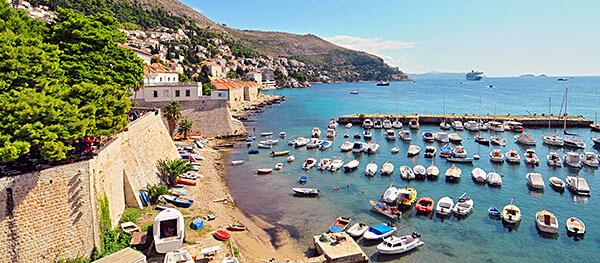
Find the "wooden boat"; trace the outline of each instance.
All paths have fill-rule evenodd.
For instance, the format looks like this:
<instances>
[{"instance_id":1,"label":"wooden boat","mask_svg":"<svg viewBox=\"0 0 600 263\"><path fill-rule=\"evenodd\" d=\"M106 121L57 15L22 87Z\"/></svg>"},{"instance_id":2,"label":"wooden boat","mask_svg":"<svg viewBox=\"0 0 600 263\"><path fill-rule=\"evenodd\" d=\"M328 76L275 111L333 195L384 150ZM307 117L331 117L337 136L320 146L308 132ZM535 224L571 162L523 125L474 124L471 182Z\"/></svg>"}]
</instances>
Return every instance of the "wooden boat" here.
<instances>
[{"instance_id":1,"label":"wooden boat","mask_svg":"<svg viewBox=\"0 0 600 263\"><path fill-rule=\"evenodd\" d=\"M375 211L387 217L387 218L394 219L399 218L402 214L402 212L398 210L395 206L391 206L383 202L375 201L376 200L371 200L369 201Z\"/></svg>"},{"instance_id":2,"label":"wooden boat","mask_svg":"<svg viewBox=\"0 0 600 263\"><path fill-rule=\"evenodd\" d=\"M496 218L501 217L501 212L496 208L492 206L491 205L488 209L489 216L494 217Z\"/></svg>"},{"instance_id":3,"label":"wooden boat","mask_svg":"<svg viewBox=\"0 0 600 263\"><path fill-rule=\"evenodd\" d=\"M465 196L466 194L465 192L458 200L452 210L455 215L464 216L468 214L472 211L474 203L472 199L467 196Z\"/></svg>"},{"instance_id":4,"label":"wooden boat","mask_svg":"<svg viewBox=\"0 0 600 263\"><path fill-rule=\"evenodd\" d=\"M394 154L398 153L400 150L400 148L396 146L397 147L393 147L391 150L391 153Z\"/></svg>"},{"instance_id":5,"label":"wooden boat","mask_svg":"<svg viewBox=\"0 0 600 263\"><path fill-rule=\"evenodd\" d=\"M575 217L571 217L567 219L566 224L566 228L568 232L568 233L578 235L583 235L586 233L586 229L585 225L581 219Z\"/></svg>"},{"instance_id":6,"label":"wooden boat","mask_svg":"<svg viewBox=\"0 0 600 263\"><path fill-rule=\"evenodd\" d=\"M490 153L490 161L494 163L503 163L504 161L504 155L501 150L497 149L493 149Z\"/></svg>"},{"instance_id":7,"label":"wooden boat","mask_svg":"<svg viewBox=\"0 0 600 263\"><path fill-rule=\"evenodd\" d=\"M485 184L487 179L486 176L486 172L482 169L478 167L476 168L474 168L471 173L473 181L477 183Z\"/></svg>"},{"instance_id":8,"label":"wooden boat","mask_svg":"<svg viewBox=\"0 0 600 263\"><path fill-rule=\"evenodd\" d=\"M184 218L180 211L174 208L169 208L162 211L155 217L153 227L153 237L156 251L162 254L176 250L182 247L184 236Z\"/></svg>"},{"instance_id":9,"label":"wooden boat","mask_svg":"<svg viewBox=\"0 0 600 263\"><path fill-rule=\"evenodd\" d=\"M179 178L178 178L174 181L178 184L181 184L191 186L195 186L196 184L196 182L191 181Z\"/></svg>"},{"instance_id":10,"label":"wooden boat","mask_svg":"<svg viewBox=\"0 0 600 263\"><path fill-rule=\"evenodd\" d=\"M498 187L502 185L502 179L500 175L494 171L489 173L488 173L486 177L488 185L491 187L494 186Z\"/></svg>"},{"instance_id":11,"label":"wooden boat","mask_svg":"<svg viewBox=\"0 0 600 263\"><path fill-rule=\"evenodd\" d=\"M307 170L311 169L312 168L316 165L316 158L311 158L313 157L306 159L302 166L302 169Z\"/></svg>"},{"instance_id":12,"label":"wooden boat","mask_svg":"<svg viewBox=\"0 0 600 263\"><path fill-rule=\"evenodd\" d=\"M300 195L305 195L309 196L314 195L319 195L320 191L319 189L313 188L292 188L293 192Z\"/></svg>"},{"instance_id":13,"label":"wooden boat","mask_svg":"<svg viewBox=\"0 0 600 263\"><path fill-rule=\"evenodd\" d=\"M498 136L491 136L490 138L491 144L499 146L504 146L506 145L506 141L500 137Z\"/></svg>"},{"instance_id":14,"label":"wooden boat","mask_svg":"<svg viewBox=\"0 0 600 263\"><path fill-rule=\"evenodd\" d=\"M307 182L308 178L309 177L304 176L300 176L299 179L299 183L303 184Z\"/></svg>"},{"instance_id":15,"label":"wooden boat","mask_svg":"<svg viewBox=\"0 0 600 263\"><path fill-rule=\"evenodd\" d=\"M132 234L135 232L140 232L140 229L135 223L131 222L125 222L120 225L120 226L123 232L124 232L128 234Z\"/></svg>"},{"instance_id":16,"label":"wooden boat","mask_svg":"<svg viewBox=\"0 0 600 263\"><path fill-rule=\"evenodd\" d=\"M507 162L513 164L519 164L520 162L520 157L517 151L515 150L509 150L505 155Z\"/></svg>"},{"instance_id":17,"label":"wooden boat","mask_svg":"<svg viewBox=\"0 0 600 263\"><path fill-rule=\"evenodd\" d=\"M462 172L461 169L453 165L452 167L448 168L448 169L445 174L446 180L449 181L456 181L460 180Z\"/></svg>"},{"instance_id":18,"label":"wooden boat","mask_svg":"<svg viewBox=\"0 0 600 263\"><path fill-rule=\"evenodd\" d=\"M558 221L554 214L545 210L540 210L542 211L537 212L535 216L536 225L538 229L542 232L553 234L559 233L558 232L558 227L559 229Z\"/></svg>"},{"instance_id":19,"label":"wooden boat","mask_svg":"<svg viewBox=\"0 0 600 263\"><path fill-rule=\"evenodd\" d=\"M345 171L350 171L356 169L359 165L359 160L356 160L356 159L349 162L343 166Z\"/></svg>"},{"instance_id":20,"label":"wooden boat","mask_svg":"<svg viewBox=\"0 0 600 263\"><path fill-rule=\"evenodd\" d=\"M410 129L419 129L419 121L416 119L412 119L410 120L408 125Z\"/></svg>"},{"instance_id":21,"label":"wooden boat","mask_svg":"<svg viewBox=\"0 0 600 263\"><path fill-rule=\"evenodd\" d=\"M398 204L400 206L406 208L411 206L414 205L417 200L417 190L414 188L401 188L399 189Z\"/></svg>"},{"instance_id":22,"label":"wooden boat","mask_svg":"<svg viewBox=\"0 0 600 263\"><path fill-rule=\"evenodd\" d=\"M462 158L454 157L450 157L445 159L447 160L445 161L452 163L472 163L474 159L472 158Z\"/></svg>"},{"instance_id":23,"label":"wooden boat","mask_svg":"<svg viewBox=\"0 0 600 263\"><path fill-rule=\"evenodd\" d=\"M383 164L381 168L381 174L384 175L391 175L393 173L394 169L394 165L392 163L388 162L387 162Z\"/></svg>"},{"instance_id":24,"label":"wooden boat","mask_svg":"<svg viewBox=\"0 0 600 263\"><path fill-rule=\"evenodd\" d=\"M449 135L448 133L449 141L455 144L459 144L462 143L462 138L456 133L450 133Z\"/></svg>"},{"instance_id":25,"label":"wooden boat","mask_svg":"<svg viewBox=\"0 0 600 263\"><path fill-rule=\"evenodd\" d=\"M423 132L422 134L422 138L424 142L432 142L434 141L434 137L432 132Z\"/></svg>"},{"instance_id":26,"label":"wooden boat","mask_svg":"<svg viewBox=\"0 0 600 263\"><path fill-rule=\"evenodd\" d=\"M413 172L415 176L415 178L420 179L424 179L426 175L426 170L424 166L420 165L417 165L413 167Z\"/></svg>"},{"instance_id":27,"label":"wooden boat","mask_svg":"<svg viewBox=\"0 0 600 263\"><path fill-rule=\"evenodd\" d=\"M257 169L257 174L268 174L272 173L273 169L271 168L259 168L261 169Z\"/></svg>"},{"instance_id":28,"label":"wooden boat","mask_svg":"<svg viewBox=\"0 0 600 263\"><path fill-rule=\"evenodd\" d=\"M415 207L416 210L422 213L430 213L433 211L435 202L434 201L432 198L428 197L424 197L424 198L419 199L416 204Z\"/></svg>"},{"instance_id":29,"label":"wooden boat","mask_svg":"<svg viewBox=\"0 0 600 263\"><path fill-rule=\"evenodd\" d=\"M427 168L426 175L428 179L433 180L437 179L439 175L439 170L436 166L432 165Z\"/></svg>"},{"instance_id":30,"label":"wooden boat","mask_svg":"<svg viewBox=\"0 0 600 263\"><path fill-rule=\"evenodd\" d=\"M161 197L166 201L178 207L182 207L187 208L191 206L193 204L194 200L189 199L181 197L166 195L162 195Z\"/></svg>"},{"instance_id":31,"label":"wooden boat","mask_svg":"<svg viewBox=\"0 0 600 263\"><path fill-rule=\"evenodd\" d=\"M363 236L366 240L375 240L384 238L392 235L393 233L397 231L397 229L393 224L387 223L382 223L384 224L377 225L369 228L369 230L364 233Z\"/></svg>"},{"instance_id":32,"label":"wooden boat","mask_svg":"<svg viewBox=\"0 0 600 263\"><path fill-rule=\"evenodd\" d=\"M407 166L401 166L400 169L401 174L401 178L405 180L411 180L415 179L415 176L411 168Z\"/></svg>"},{"instance_id":33,"label":"wooden boat","mask_svg":"<svg viewBox=\"0 0 600 263\"><path fill-rule=\"evenodd\" d=\"M565 184L563 180L557 177L551 177L549 178L550 186L557 191L562 192L563 192L565 188Z\"/></svg>"},{"instance_id":34,"label":"wooden boat","mask_svg":"<svg viewBox=\"0 0 600 263\"><path fill-rule=\"evenodd\" d=\"M505 222L510 224L514 224L518 223L521 219L521 212L519 208L515 205L513 203L513 199L511 199L511 203L510 204L505 206L502 211L502 218Z\"/></svg>"},{"instance_id":35,"label":"wooden boat","mask_svg":"<svg viewBox=\"0 0 600 263\"><path fill-rule=\"evenodd\" d=\"M290 152L290 150L285 150L283 151L276 151L278 152L273 151L271 152L271 156L273 157L284 156L288 155Z\"/></svg>"},{"instance_id":36,"label":"wooden boat","mask_svg":"<svg viewBox=\"0 0 600 263\"><path fill-rule=\"evenodd\" d=\"M283 168L283 164L281 163L277 163L274 168L276 170L281 170Z\"/></svg>"},{"instance_id":37,"label":"wooden boat","mask_svg":"<svg viewBox=\"0 0 600 263\"><path fill-rule=\"evenodd\" d=\"M410 145L408 150L407 152L407 156L417 156L415 155L419 154L421 148L418 146L414 145Z\"/></svg>"},{"instance_id":38,"label":"wooden boat","mask_svg":"<svg viewBox=\"0 0 600 263\"><path fill-rule=\"evenodd\" d=\"M527 149L524 155L526 164L535 165L539 165L539 159L537 155L533 149Z\"/></svg>"},{"instance_id":39,"label":"wooden boat","mask_svg":"<svg viewBox=\"0 0 600 263\"><path fill-rule=\"evenodd\" d=\"M369 228L369 226L363 223L357 223L355 224L347 230L347 232L350 236L355 238L357 237L361 237Z\"/></svg>"},{"instance_id":40,"label":"wooden boat","mask_svg":"<svg viewBox=\"0 0 600 263\"><path fill-rule=\"evenodd\" d=\"M187 250L177 250L166 253L163 263L195 263L194 259Z\"/></svg>"},{"instance_id":41,"label":"wooden boat","mask_svg":"<svg viewBox=\"0 0 600 263\"><path fill-rule=\"evenodd\" d=\"M247 229L245 225L241 224L229 224L228 227L229 230L232 231L245 231Z\"/></svg>"},{"instance_id":42,"label":"wooden boat","mask_svg":"<svg viewBox=\"0 0 600 263\"><path fill-rule=\"evenodd\" d=\"M577 176L567 176L566 179L566 187L572 192L577 195L587 196L591 196L591 192L586 180L587 179Z\"/></svg>"},{"instance_id":43,"label":"wooden boat","mask_svg":"<svg viewBox=\"0 0 600 263\"><path fill-rule=\"evenodd\" d=\"M434 158L437 151L436 147L432 146L426 146L426 148L424 152L424 157L427 158Z\"/></svg>"},{"instance_id":44,"label":"wooden boat","mask_svg":"<svg viewBox=\"0 0 600 263\"><path fill-rule=\"evenodd\" d=\"M446 216L451 214L452 213L452 209L454 205L454 202L451 197L446 196L446 197L441 198L437 203L436 210L437 214L441 216Z\"/></svg>"},{"instance_id":45,"label":"wooden boat","mask_svg":"<svg viewBox=\"0 0 600 263\"><path fill-rule=\"evenodd\" d=\"M378 250L380 254L398 254L405 253L421 246L425 243L418 238L421 236L414 232L412 234L399 237L392 236L385 238L383 242L377 246L377 250Z\"/></svg>"},{"instance_id":46,"label":"wooden boat","mask_svg":"<svg viewBox=\"0 0 600 263\"><path fill-rule=\"evenodd\" d=\"M242 160L234 160L230 163L233 165L240 165L244 163L244 161Z\"/></svg>"},{"instance_id":47,"label":"wooden boat","mask_svg":"<svg viewBox=\"0 0 600 263\"><path fill-rule=\"evenodd\" d=\"M478 135L474 136L475 140L475 142L476 142L483 145L490 145L490 141L484 137L480 136L476 136Z\"/></svg>"},{"instance_id":48,"label":"wooden boat","mask_svg":"<svg viewBox=\"0 0 600 263\"><path fill-rule=\"evenodd\" d=\"M342 216L338 217L336 221L331 225L330 230L331 233L341 232L347 229L351 221L351 218L349 217L340 217Z\"/></svg>"},{"instance_id":49,"label":"wooden boat","mask_svg":"<svg viewBox=\"0 0 600 263\"><path fill-rule=\"evenodd\" d=\"M537 191L543 191L545 187L545 184L544 184L542 175L539 173L527 173L526 176L528 183L527 183L530 188L531 189Z\"/></svg>"},{"instance_id":50,"label":"wooden boat","mask_svg":"<svg viewBox=\"0 0 600 263\"><path fill-rule=\"evenodd\" d=\"M231 234L224 230L219 230L214 233L214 237L219 240L225 241L230 239L231 238Z\"/></svg>"},{"instance_id":51,"label":"wooden boat","mask_svg":"<svg viewBox=\"0 0 600 263\"><path fill-rule=\"evenodd\" d=\"M204 220L203 218L195 218L192 222L190 226L190 228L194 230L198 230L202 228L203 228Z\"/></svg>"},{"instance_id":52,"label":"wooden boat","mask_svg":"<svg viewBox=\"0 0 600 263\"><path fill-rule=\"evenodd\" d=\"M257 154L260 152L258 150L254 149L250 149L249 151L248 149L248 154Z\"/></svg>"}]
</instances>

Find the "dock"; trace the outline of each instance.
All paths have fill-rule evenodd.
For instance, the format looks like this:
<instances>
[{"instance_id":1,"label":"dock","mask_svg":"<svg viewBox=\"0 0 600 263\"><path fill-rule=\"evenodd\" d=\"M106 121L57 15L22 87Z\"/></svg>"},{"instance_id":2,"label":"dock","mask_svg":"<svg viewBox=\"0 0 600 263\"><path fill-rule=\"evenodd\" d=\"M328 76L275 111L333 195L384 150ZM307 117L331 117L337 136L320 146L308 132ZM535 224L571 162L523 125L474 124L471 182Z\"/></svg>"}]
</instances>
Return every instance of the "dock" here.
<instances>
[{"instance_id":1,"label":"dock","mask_svg":"<svg viewBox=\"0 0 600 263\"><path fill-rule=\"evenodd\" d=\"M313 239L317 253L322 254L325 258L327 262L333 263L337 262L352 263L368 262L368 258L353 238L343 231L339 233L325 233L321 235L314 236ZM323 240L322 236L327 238Z\"/></svg>"},{"instance_id":2,"label":"dock","mask_svg":"<svg viewBox=\"0 0 600 263\"><path fill-rule=\"evenodd\" d=\"M500 122L509 121L516 121L522 123L523 127L528 128L539 128L548 127L549 121L552 128L560 128L564 127L565 119L567 128L589 128L593 121L582 116L573 116L541 115L534 114L530 115L512 115L508 114L502 115L486 115L464 114L459 115L455 114L418 114L414 113L410 114L362 114L359 113L350 115L340 116L337 121L341 124L351 123L354 125L361 125L366 118L372 120L379 119L383 120L388 119L392 121L398 120L406 125L412 119L417 119L421 125L438 125L446 119L448 123L458 120L463 122L470 121L477 121L481 120L485 122L494 121Z\"/></svg>"}]
</instances>

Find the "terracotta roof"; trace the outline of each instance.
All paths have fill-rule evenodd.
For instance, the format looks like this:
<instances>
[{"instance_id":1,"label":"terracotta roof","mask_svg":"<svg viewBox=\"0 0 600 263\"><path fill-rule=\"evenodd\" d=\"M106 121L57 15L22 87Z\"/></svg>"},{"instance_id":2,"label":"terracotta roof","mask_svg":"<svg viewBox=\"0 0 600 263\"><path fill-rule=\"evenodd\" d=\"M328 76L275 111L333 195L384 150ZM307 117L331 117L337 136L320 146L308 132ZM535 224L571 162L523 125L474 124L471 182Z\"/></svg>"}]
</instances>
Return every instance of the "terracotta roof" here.
<instances>
[{"instance_id":1,"label":"terracotta roof","mask_svg":"<svg viewBox=\"0 0 600 263\"><path fill-rule=\"evenodd\" d=\"M131 47L130 46L119 43L117 43L118 46L124 48L132 50L135 52L143 53L144 54L150 56L152 56L152 54L148 52L141 50L137 48Z\"/></svg>"},{"instance_id":2,"label":"terracotta roof","mask_svg":"<svg viewBox=\"0 0 600 263\"><path fill-rule=\"evenodd\" d=\"M251 81L234 81L222 79L218 80L213 80L211 83L215 86L217 90L228 90L237 88L254 87L259 86L257 82Z\"/></svg>"},{"instance_id":3,"label":"terracotta roof","mask_svg":"<svg viewBox=\"0 0 600 263\"><path fill-rule=\"evenodd\" d=\"M160 63L156 63L156 62L149 65L145 65L144 68L144 73L145 75L161 73L177 73L177 72L171 69Z\"/></svg>"},{"instance_id":4,"label":"terracotta roof","mask_svg":"<svg viewBox=\"0 0 600 263\"><path fill-rule=\"evenodd\" d=\"M252 72L245 73L248 74L262 74L260 72L256 72L252 71Z\"/></svg>"}]
</instances>

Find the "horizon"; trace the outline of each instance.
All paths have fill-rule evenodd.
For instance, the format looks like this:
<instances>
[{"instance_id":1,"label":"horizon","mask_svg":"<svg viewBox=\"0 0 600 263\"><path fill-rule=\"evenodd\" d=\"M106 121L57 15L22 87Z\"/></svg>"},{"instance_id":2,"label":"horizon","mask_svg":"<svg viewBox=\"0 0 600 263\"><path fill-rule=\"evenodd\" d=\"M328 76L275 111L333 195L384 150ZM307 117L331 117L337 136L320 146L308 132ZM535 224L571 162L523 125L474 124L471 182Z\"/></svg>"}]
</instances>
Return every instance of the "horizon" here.
<instances>
[{"instance_id":1,"label":"horizon","mask_svg":"<svg viewBox=\"0 0 600 263\"><path fill-rule=\"evenodd\" d=\"M527 74L557 76L600 76L600 70L595 65L600 56L600 47L594 44L600 37L593 33L600 24L597 20L592 19L600 8L600 3L589 0L581 1L574 5L567 2L551 1L529 1L483 2L473 1L424 3L399 0L380 2L376 5L368 5L356 0L346 1L342 7L338 3L309 0L301 4L268 0L247 2L227 1L218 2L183 0L181 1L217 23L238 29L287 32L297 34L312 34L337 45L374 54L384 59L386 63L407 73L420 74L432 71L447 72L467 72L473 69L483 71L488 77L506 77Z\"/></svg>"}]
</instances>

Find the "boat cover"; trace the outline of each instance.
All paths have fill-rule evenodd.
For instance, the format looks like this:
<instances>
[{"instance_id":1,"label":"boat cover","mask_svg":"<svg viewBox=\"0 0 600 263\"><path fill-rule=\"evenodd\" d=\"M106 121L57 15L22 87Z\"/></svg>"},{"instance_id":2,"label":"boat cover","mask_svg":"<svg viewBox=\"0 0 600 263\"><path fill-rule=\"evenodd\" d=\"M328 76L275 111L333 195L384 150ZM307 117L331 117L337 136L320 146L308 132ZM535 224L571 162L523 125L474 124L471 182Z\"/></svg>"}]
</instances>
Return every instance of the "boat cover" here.
<instances>
[{"instance_id":1,"label":"boat cover","mask_svg":"<svg viewBox=\"0 0 600 263\"><path fill-rule=\"evenodd\" d=\"M385 224L382 224L378 225L370 228L372 229L368 230L378 235L382 235L389 232L394 230L395 229Z\"/></svg>"}]
</instances>

